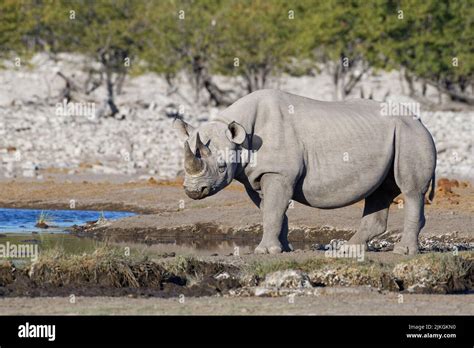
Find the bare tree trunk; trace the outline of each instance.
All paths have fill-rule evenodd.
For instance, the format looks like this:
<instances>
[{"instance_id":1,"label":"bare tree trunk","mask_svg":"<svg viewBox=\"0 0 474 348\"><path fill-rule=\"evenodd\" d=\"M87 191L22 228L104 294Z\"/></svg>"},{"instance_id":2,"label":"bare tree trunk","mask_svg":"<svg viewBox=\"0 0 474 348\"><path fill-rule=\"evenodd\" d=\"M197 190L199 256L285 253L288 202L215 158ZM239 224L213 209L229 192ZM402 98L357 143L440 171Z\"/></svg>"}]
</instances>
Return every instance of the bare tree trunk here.
<instances>
[{"instance_id":1,"label":"bare tree trunk","mask_svg":"<svg viewBox=\"0 0 474 348\"><path fill-rule=\"evenodd\" d=\"M227 97L227 96L230 91L225 91L219 88L212 80L210 76L206 76L204 80L204 86L209 95L210 100L214 103L215 106L227 106L233 103L233 102L234 101Z\"/></svg>"},{"instance_id":2,"label":"bare tree trunk","mask_svg":"<svg viewBox=\"0 0 474 348\"><path fill-rule=\"evenodd\" d=\"M344 66L343 67L344 55L342 54L341 53L340 60L336 62L334 62L333 81L335 89L335 93L333 99L336 100L343 100L345 97L345 84L346 70ZM333 63L328 63L331 64Z\"/></svg>"},{"instance_id":3,"label":"bare tree trunk","mask_svg":"<svg viewBox=\"0 0 474 348\"><path fill-rule=\"evenodd\" d=\"M356 75L354 74L350 74L350 76L349 80L346 85L345 85L343 90L344 94L344 98L351 93L354 88L361 80L364 75L368 70L368 68L364 68L361 73Z\"/></svg>"},{"instance_id":4,"label":"bare tree trunk","mask_svg":"<svg viewBox=\"0 0 474 348\"><path fill-rule=\"evenodd\" d=\"M257 90L265 88L267 84L267 80L270 73L272 69L270 65L264 65L266 66L254 67L247 69L244 73L244 78L246 82L246 88L248 93L251 93Z\"/></svg>"},{"instance_id":5,"label":"bare tree trunk","mask_svg":"<svg viewBox=\"0 0 474 348\"><path fill-rule=\"evenodd\" d=\"M126 75L126 74L121 72L116 74L116 79L114 85L116 86L115 89L117 95L121 95L122 93L123 86L125 81Z\"/></svg>"},{"instance_id":6,"label":"bare tree trunk","mask_svg":"<svg viewBox=\"0 0 474 348\"><path fill-rule=\"evenodd\" d=\"M246 82L246 88L248 93L252 93L255 89L254 82L254 73L252 69L246 69L244 73L244 78Z\"/></svg>"},{"instance_id":7,"label":"bare tree trunk","mask_svg":"<svg viewBox=\"0 0 474 348\"><path fill-rule=\"evenodd\" d=\"M107 95L104 101L104 105L99 112L98 115L111 116L115 116L119 111L119 110L115 103L115 94L120 91L116 89L120 87L121 79L125 77L126 73L123 63L124 57L128 57L125 51L119 50L109 50L105 48L99 53L99 60L102 66L101 73L105 75L105 79Z\"/></svg>"},{"instance_id":8,"label":"bare tree trunk","mask_svg":"<svg viewBox=\"0 0 474 348\"><path fill-rule=\"evenodd\" d=\"M341 63L328 63L333 64L332 69L328 70L331 71L334 88L333 100L344 100L354 89L360 82L369 69L369 67L365 66L360 73L356 74L352 68L347 67L343 67Z\"/></svg>"},{"instance_id":9,"label":"bare tree trunk","mask_svg":"<svg viewBox=\"0 0 474 348\"><path fill-rule=\"evenodd\" d=\"M409 91L409 96L412 97L417 93L415 91L413 79L407 71L405 69L404 73L404 77L408 85Z\"/></svg>"},{"instance_id":10,"label":"bare tree trunk","mask_svg":"<svg viewBox=\"0 0 474 348\"><path fill-rule=\"evenodd\" d=\"M90 68L88 72L88 76L84 84L84 90L86 95L88 95L95 90L100 87L103 83L103 74L100 72L92 68Z\"/></svg>"},{"instance_id":11,"label":"bare tree trunk","mask_svg":"<svg viewBox=\"0 0 474 348\"><path fill-rule=\"evenodd\" d=\"M110 69L106 68L106 80L107 96L106 103L108 106L110 110L110 116L112 116L116 115L119 111L115 103L114 98L114 89L113 74L110 70Z\"/></svg>"},{"instance_id":12,"label":"bare tree trunk","mask_svg":"<svg viewBox=\"0 0 474 348\"><path fill-rule=\"evenodd\" d=\"M200 92L203 87L202 77L203 69L204 69L202 61L200 57L196 56L191 58L191 69L194 92L194 101L199 104L200 98Z\"/></svg>"},{"instance_id":13,"label":"bare tree trunk","mask_svg":"<svg viewBox=\"0 0 474 348\"><path fill-rule=\"evenodd\" d=\"M72 99L73 101L72 92L78 91L78 87L70 78L66 76L61 72L60 71L56 73L59 76L63 79L65 80L65 86L63 89L60 94L60 99L61 101L65 99L66 99L66 103L69 103Z\"/></svg>"},{"instance_id":14,"label":"bare tree trunk","mask_svg":"<svg viewBox=\"0 0 474 348\"><path fill-rule=\"evenodd\" d=\"M251 73L245 73L244 76L244 78L246 82L246 88L248 93L252 93L254 89L253 88L253 79L251 75Z\"/></svg>"},{"instance_id":15,"label":"bare tree trunk","mask_svg":"<svg viewBox=\"0 0 474 348\"><path fill-rule=\"evenodd\" d=\"M342 100L343 98L343 92L342 94L343 86L343 82L344 76L342 68L340 65L336 63L332 72L332 76L334 87L333 101L334 100Z\"/></svg>"}]
</instances>

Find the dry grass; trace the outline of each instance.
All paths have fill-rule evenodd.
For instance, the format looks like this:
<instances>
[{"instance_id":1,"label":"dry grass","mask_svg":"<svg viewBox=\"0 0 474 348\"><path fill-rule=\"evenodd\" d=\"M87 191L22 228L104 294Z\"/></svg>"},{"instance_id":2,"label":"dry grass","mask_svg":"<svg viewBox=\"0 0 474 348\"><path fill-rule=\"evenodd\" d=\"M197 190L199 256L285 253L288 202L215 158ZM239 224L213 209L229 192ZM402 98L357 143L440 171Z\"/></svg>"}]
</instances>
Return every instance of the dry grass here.
<instances>
[{"instance_id":1,"label":"dry grass","mask_svg":"<svg viewBox=\"0 0 474 348\"><path fill-rule=\"evenodd\" d=\"M308 274L309 278L313 284L325 286L369 286L392 291L406 290L410 292L425 293L459 293L473 290L474 284L474 252L462 252L457 255L450 253L434 253L416 256L407 261L403 261L395 265L388 263L377 262L369 260L361 262L349 259L318 258L299 262L292 260L271 261L267 262L263 261L255 262L246 266L245 271L248 277L254 276L258 280L262 280L269 274L274 272L293 269L302 271Z\"/></svg>"},{"instance_id":2,"label":"dry grass","mask_svg":"<svg viewBox=\"0 0 474 348\"><path fill-rule=\"evenodd\" d=\"M371 286L391 290L399 290L395 280L391 275L390 268L388 265L370 260L361 262L352 259L322 258L316 258L300 262L292 260L265 262L259 262L248 265L246 269L247 274L253 275L258 279L263 279L269 274L274 272L292 269L302 271L307 273L312 283L316 285L325 286Z\"/></svg>"},{"instance_id":3,"label":"dry grass","mask_svg":"<svg viewBox=\"0 0 474 348\"><path fill-rule=\"evenodd\" d=\"M473 289L474 281L474 252L463 252L456 256L450 253L444 254L426 254L398 264L394 267L393 272L394 276L403 282L404 287L413 292L428 293L452 293L468 291Z\"/></svg>"},{"instance_id":4,"label":"dry grass","mask_svg":"<svg viewBox=\"0 0 474 348\"><path fill-rule=\"evenodd\" d=\"M37 284L45 284L57 286L94 284L113 287L130 287L134 288L145 287L155 287L161 284L163 271L160 266L145 259L139 260L135 260L120 253L117 250L106 247L101 247L91 254L73 255L64 253L61 249L53 249L41 254L37 261L31 265L29 272L29 278Z\"/></svg>"},{"instance_id":5,"label":"dry grass","mask_svg":"<svg viewBox=\"0 0 474 348\"><path fill-rule=\"evenodd\" d=\"M162 283L177 277L184 280L187 285L196 285L206 276L213 275L233 267L228 265L204 261L191 257L180 256L162 261L152 261L146 256L133 255L125 256L122 249L104 246L89 254L74 255L65 253L62 249L53 249L41 254L38 260L31 265L28 274L29 278L37 285L65 286L70 285L78 286L89 285L97 285L118 288L130 287L134 288L153 287L160 287Z\"/></svg>"},{"instance_id":6,"label":"dry grass","mask_svg":"<svg viewBox=\"0 0 474 348\"><path fill-rule=\"evenodd\" d=\"M14 281L14 277L13 272L14 272L14 268L11 262L9 261L0 261L0 286L5 286L13 282Z\"/></svg>"}]
</instances>

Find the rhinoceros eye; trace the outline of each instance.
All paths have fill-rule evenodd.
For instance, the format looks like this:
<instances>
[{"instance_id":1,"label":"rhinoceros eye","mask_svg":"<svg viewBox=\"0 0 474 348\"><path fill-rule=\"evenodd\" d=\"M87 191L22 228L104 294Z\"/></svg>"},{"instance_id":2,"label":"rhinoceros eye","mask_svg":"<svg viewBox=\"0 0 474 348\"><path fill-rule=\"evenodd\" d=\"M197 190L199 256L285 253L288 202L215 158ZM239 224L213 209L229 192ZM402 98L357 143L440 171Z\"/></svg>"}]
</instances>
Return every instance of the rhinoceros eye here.
<instances>
[{"instance_id":1,"label":"rhinoceros eye","mask_svg":"<svg viewBox=\"0 0 474 348\"><path fill-rule=\"evenodd\" d=\"M227 166L225 162L222 162L218 163L218 168L220 173L221 173L225 172L226 168L226 166Z\"/></svg>"}]
</instances>

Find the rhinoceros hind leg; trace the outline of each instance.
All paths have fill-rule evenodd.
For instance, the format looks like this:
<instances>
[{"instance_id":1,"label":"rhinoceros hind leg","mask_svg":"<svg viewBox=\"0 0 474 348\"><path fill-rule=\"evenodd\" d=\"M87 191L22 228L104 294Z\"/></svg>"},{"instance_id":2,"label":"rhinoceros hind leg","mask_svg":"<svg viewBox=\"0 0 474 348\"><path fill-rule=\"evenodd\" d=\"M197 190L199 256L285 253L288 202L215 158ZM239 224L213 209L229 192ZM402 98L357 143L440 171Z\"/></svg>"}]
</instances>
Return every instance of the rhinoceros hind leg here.
<instances>
[{"instance_id":1,"label":"rhinoceros hind leg","mask_svg":"<svg viewBox=\"0 0 474 348\"><path fill-rule=\"evenodd\" d=\"M420 193L404 193L405 202L404 203L404 229L401 241L395 245L393 252L398 254L409 255L413 255L417 254L419 250L418 245L418 237L420 230L425 226L424 207L424 194Z\"/></svg>"},{"instance_id":2,"label":"rhinoceros hind leg","mask_svg":"<svg viewBox=\"0 0 474 348\"><path fill-rule=\"evenodd\" d=\"M415 130L414 122L405 122L397 123L395 142L394 177L404 196L404 230L402 236L401 241L395 245L394 252L404 254L413 255L418 253L418 236L425 223L424 208L424 196L433 182L436 165L436 151L432 137L426 129L419 129Z\"/></svg>"}]
</instances>

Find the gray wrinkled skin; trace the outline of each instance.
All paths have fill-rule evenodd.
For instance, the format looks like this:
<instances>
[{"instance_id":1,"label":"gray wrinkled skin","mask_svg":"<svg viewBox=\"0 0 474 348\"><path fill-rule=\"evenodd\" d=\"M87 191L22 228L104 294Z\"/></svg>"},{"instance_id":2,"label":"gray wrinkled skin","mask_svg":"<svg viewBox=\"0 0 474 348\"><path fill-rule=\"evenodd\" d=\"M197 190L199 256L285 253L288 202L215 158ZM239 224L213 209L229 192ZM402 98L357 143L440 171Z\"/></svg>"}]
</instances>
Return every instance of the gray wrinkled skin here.
<instances>
[{"instance_id":1,"label":"gray wrinkled skin","mask_svg":"<svg viewBox=\"0 0 474 348\"><path fill-rule=\"evenodd\" d=\"M410 116L383 116L380 102L365 100L357 100L341 102L322 102L275 90L260 90L242 98L220 113L217 119L196 129L180 120L175 120L175 127L183 137L187 154L184 187L188 196L194 199L201 199L214 194L236 179L244 185L250 198L262 210L264 235L255 253L276 253L292 250L287 240L288 226L286 211L291 200L313 207L328 209L343 207L365 199L363 215L358 231L348 243L365 245L369 240L386 231L389 206L393 200L401 191L404 195L404 230L401 241L395 246L394 252L404 254L416 254L418 250L418 234L425 224L424 209L424 197L432 181L431 200L434 192L434 174L436 162L436 150L431 135L419 120ZM257 152L255 166L247 162L233 163L218 156L222 151L245 149Z\"/></svg>"}]
</instances>

